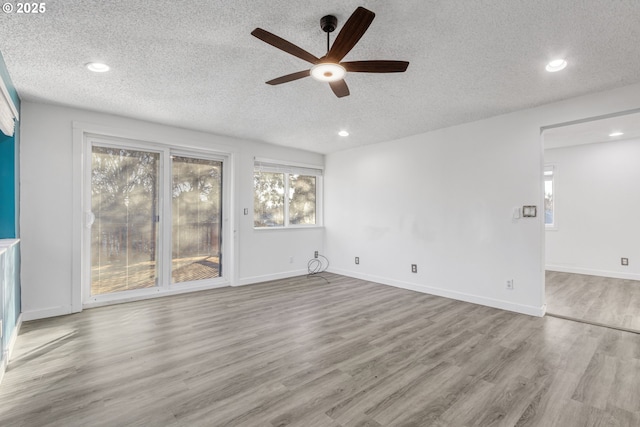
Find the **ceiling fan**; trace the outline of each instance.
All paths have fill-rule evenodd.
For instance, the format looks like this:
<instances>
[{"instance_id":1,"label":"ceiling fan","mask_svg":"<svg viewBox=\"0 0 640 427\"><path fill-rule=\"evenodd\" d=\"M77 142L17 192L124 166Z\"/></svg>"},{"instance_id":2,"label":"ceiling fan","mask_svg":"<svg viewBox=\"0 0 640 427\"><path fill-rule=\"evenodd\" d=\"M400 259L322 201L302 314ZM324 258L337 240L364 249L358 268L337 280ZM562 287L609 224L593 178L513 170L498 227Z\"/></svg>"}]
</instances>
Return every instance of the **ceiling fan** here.
<instances>
[{"instance_id":1,"label":"ceiling fan","mask_svg":"<svg viewBox=\"0 0 640 427\"><path fill-rule=\"evenodd\" d=\"M261 40L281 50L313 64L310 69L297 72L276 78L265 83L272 85L277 85L297 80L309 76L321 81L328 82L335 95L340 98L350 95L349 89L344 79L345 75L350 72L382 73L405 72L410 62L402 61L378 60L340 62L357 43L367 30L375 17L374 13L362 7L358 7L346 22L331 47L329 36L337 27L337 18L332 15L323 16L320 22L322 30L327 33L327 54L319 58L286 40L260 28L253 30L251 34Z\"/></svg>"}]
</instances>

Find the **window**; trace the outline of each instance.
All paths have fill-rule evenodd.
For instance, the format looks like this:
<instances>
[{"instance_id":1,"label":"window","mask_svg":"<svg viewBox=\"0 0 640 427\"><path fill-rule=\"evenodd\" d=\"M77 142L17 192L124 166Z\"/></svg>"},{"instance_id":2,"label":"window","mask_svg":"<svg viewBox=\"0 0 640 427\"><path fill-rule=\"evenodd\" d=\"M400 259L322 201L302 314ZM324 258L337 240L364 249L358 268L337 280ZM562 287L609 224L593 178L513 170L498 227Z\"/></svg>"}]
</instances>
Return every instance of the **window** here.
<instances>
[{"instance_id":1,"label":"window","mask_svg":"<svg viewBox=\"0 0 640 427\"><path fill-rule=\"evenodd\" d=\"M320 203L322 170L314 168L280 164L264 161L256 161L254 169L254 228L320 226Z\"/></svg>"},{"instance_id":2,"label":"window","mask_svg":"<svg viewBox=\"0 0 640 427\"><path fill-rule=\"evenodd\" d=\"M544 219L546 228L552 229L556 227L555 214L555 203L554 196L555 184L554 182L555 170L554 166L549 165L544 167Z\"/></svg>"}]
</instances>

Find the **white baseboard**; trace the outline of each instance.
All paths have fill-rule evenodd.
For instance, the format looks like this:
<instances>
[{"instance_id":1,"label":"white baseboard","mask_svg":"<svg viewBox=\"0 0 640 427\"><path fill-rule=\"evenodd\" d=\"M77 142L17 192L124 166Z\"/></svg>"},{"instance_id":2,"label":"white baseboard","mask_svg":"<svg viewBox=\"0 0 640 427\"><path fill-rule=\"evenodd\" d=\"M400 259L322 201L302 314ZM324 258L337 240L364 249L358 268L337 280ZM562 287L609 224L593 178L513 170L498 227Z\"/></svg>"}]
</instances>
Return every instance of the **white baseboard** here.
<instances>
[{"instance_id":1,"label":"white baseboard","mask_svg":"<svg viewBox=\"0 0 640 427\"><path fill-rule=\"evenodd\" d=\"M198 286L190 286L182 288L177 288L167 291L133 295L119 299L109 299L86 302L83 304L83 308L92 308L107 305L154 298L167 296L196 291L212 289L229 286L228 282L213 285L209 284ZM231 286L240 286L305 275L309 272L305 269L266 275L250 277L241 279ZM73 312L71 306L61 306L23 312L23 320L28 321L71 314Z\"/></svg>"},{"instance_id":2,"label":"white baseboard","mask_svg":"<svg viewBox=\"0 0 640 427\"><path fill-rule=\"evenodd\" d=\"M12 353L20 330L22 323L22 314L20 314L17 320L16 325L8 342L8 347L5 351L0 360L0 384L1 384L6 368L11 358Z\"/></svg>"},{"instance_id":3,"label":"white baseboard","mask_svg":"<svg viewBox=\"0 0 640 427\"><path fill-rule=\"evenodd\" d=\"M539 307L512 303L512 302L490 298L448 290L442 288L407 282L376 276L338 269L330 268L329 272L400 288L461 301L482 305L532 316L541 317L545 315L546 310L546 306Z\"/></svg>"},{"instance_id":4,"label":"white baseboard","mask_svg":"<svg viewBox=\"0 0 640 427\"><path fill-rule=\"evenodd\" d=\"M640 274L632 273L627 273L612 271L592 269L579 267L558 265L549 264L545 266L545 269L551 271L586 275L620 279L633 280L640 280Z\"/></svg>"},{"instance_id":5,"label":"white baseboard","mask_svg":"<svg viewBox=\"0 0 640 427\"><path fill-rule=\"evenodd\" d=\"M8 363L11 359L12 353L16 343L22 323L23 319L22 312L18 317L15 327L11 336L8 344L7 357L7 361Z\"/></svg>"},{"instance_id":6,"label":"white baseboard","mask_svg":"<svg viewBox=\"0 0 640 427\"><path fill-rule=\"evenodd\" d=\"M267 275L255 276L243 278L238 280L233 286L241 286L270 281L275 280L284 279L308 274L308 272L305 268L301 270L297 270L279 273Z\"/></svg>"},{"instance_id":7,"label":"white baseboard","mask_svg":"<svg viewBox=\"0 0 640 427\"><path fill-rule=\"evenodd\" d=\"M203 281L206 283L191 282L188 284L185 283L167 290L159 289L141 289L140 292L130 291L126 295L106 294L92 301L83 302L83 309L87 309L104 306L124 303L165 297L183 294L220 288L229 286L228 281L217 282L213 283ZM151 292L147 291L154 290Z\"/></svg>"},{"instance_id":8,"label":"white baseboard","mask_svg":"<svg viewBox=\"0 0 640 427\"><path fill-rule=\"evenodd\" d=\"M24 321L28 321L41 319L45 318L61 316L73 313L72 312L72 306L59 306L57 307L53 307L36 310L28 311L23 311L22 316Z\"/></svg>"}]
</instances>

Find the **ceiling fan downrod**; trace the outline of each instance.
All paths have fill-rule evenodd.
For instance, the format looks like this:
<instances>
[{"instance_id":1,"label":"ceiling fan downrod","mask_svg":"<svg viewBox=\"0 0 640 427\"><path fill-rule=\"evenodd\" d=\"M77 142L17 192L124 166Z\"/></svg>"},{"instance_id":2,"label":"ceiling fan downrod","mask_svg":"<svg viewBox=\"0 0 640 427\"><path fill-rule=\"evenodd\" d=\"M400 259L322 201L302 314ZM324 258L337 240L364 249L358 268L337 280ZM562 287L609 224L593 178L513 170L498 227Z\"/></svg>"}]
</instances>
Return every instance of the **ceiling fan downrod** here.
<instances>
[{"instance_id":1,"label":"ceiling fan downrod","mask_svg":"<svg viewBox=\"0 0 640 427\"><path fill-rule=\"evenodd\" d=\"M337 25L337 18L332 15L327 15L322 17L320 21L320 25L322 30L327 33L327 53L329 53L330 47L330 33L336 29Z\"/></svg>"}]
</instances>

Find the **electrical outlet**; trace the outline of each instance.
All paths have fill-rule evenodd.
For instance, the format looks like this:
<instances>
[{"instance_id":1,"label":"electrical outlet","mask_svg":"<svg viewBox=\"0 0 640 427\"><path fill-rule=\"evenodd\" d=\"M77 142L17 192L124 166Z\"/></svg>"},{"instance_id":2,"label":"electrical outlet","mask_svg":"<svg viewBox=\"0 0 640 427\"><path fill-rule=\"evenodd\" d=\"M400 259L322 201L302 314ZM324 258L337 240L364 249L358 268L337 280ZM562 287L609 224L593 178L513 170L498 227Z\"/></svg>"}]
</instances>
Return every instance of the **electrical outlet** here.
<instances>
[{"instance_id":1,"label":"electrical outlet","mask_svg":"<svg viewBox=\"0 0 640 427\"><path fill-rule=\"evenodd\" d=\"M316 252L315 250L314 254L314 258L318 258L319 255L317 250Z\"/></svg>"},{"instance_id":2,"label":"electrical outlet","mask_svg":"<svg viewBox=\"0 0 640 427\"><path fill-rule=\"evenodd\" d=\"M357 266L360 262L359 257L355 257L355 263Z\"/></svg>"},{"instance_id":3,"label":"electrical outlet","mask_svg":"<svg viewBox=\"0 0 640 427\"><path fill-rule=\"evenodd\" d=\"M244 208L244 215L248 215L248 208Z\"/></svg>"},{"instance_id":4,"label":"electrical outlet","mask_svg":"<svg viewBox=\"0 0 640 427\"><path fill-rule=\"evenodd\" d=\"M629 264L628 258L621 258L621 265L626 266L630 265Z\"/></svg>"},{"instance_id":5,"label":"electrical outlet","mask_svg":"<svg viewBox=\"0 0 640 427\"><path fill-rule=\"evenodd\" d=\"M411 272L413 273L417 273L417 264L411 264Z\"/></svg>"},{"instance_id":6,"label":"electrical outlet","mask_svg":"<svg viewBox=\"0 0 640 427\"><path fill-rule=\"evenodd\" d=\"M514 288L514 280L512 279L506 281L506 289L511 290L515 289Z\"/></svg>"},{"instance_id":7,"label":"electrical outlet","mask_svg":"<svg viewBox=\"0 0 640 427\"><path fill-rule=\"evenodd\" d=\"M294 257L292 256L289 257L289 262L292 263L294 262Z\"/></svg>"}]
</instances>

